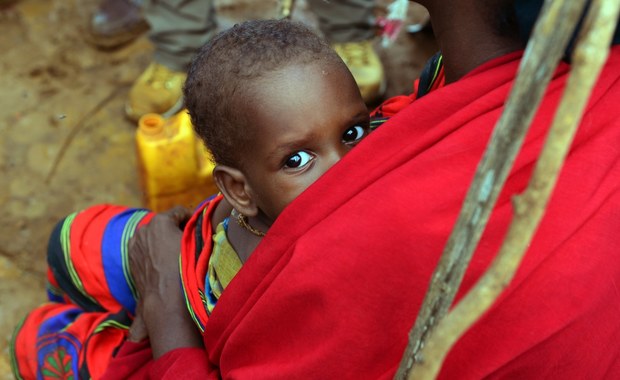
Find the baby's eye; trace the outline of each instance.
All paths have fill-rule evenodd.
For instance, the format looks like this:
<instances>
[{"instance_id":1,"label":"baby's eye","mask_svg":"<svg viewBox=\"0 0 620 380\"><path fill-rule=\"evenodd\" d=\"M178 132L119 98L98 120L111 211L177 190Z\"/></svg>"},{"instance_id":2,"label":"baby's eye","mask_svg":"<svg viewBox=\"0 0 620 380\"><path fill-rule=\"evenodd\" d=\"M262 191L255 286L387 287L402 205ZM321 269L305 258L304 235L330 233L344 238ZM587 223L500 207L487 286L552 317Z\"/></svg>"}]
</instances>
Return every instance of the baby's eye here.
<instances>
[{"instance_id":1,"label":"baby's eye","mask_svg":"<svg viewBox=\"0 0 620 380\"><path fill-rule=\"evenodd\" d=\"M342 139L345 144L353 144L358 142L364 137L366 133L366 129L364 127L360 126L353 126L345 131L342 136Z\"/></svg>"},{"instance_id":2,"label":"baby's eye","mask_svg":"<svg viewBox=\"0 0 620 380\"><path fill-rule=\"evenodd\" d=\"M296 169L300 169L304 167L311 162L314 157L313 155L307 152L303 151L298 151L286 159L284 166L285 168Z\"/></svg>"}]
</instances>

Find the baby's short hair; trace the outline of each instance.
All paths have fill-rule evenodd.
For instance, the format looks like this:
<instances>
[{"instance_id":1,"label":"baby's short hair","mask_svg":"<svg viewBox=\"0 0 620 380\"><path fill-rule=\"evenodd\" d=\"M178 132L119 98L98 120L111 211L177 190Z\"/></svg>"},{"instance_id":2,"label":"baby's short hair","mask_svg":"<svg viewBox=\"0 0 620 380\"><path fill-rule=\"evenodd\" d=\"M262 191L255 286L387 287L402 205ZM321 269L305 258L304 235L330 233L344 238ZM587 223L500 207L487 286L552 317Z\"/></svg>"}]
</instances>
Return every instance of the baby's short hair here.
<instances>
[{"instance_id":1,"label":"baby's short hair","mask_svg":"<svg viewBox=\"0 0 620 380\"><path fill-rule=\"evenodd\" d=\"M236 109L246 100L241 97L242 103L234 100L239 96L248 96L251 82L266 74L291 64L304 64L319 61L325 61L330 64L345 65L330 46L309 28L301 23L284 20L255 20L242 23L218 34L199 50L190 67L184 89L185 105L189 111L194 128L212 153L216 163L236 167L241 166L239 154L248 143L248 128L251 121L246 119L243 110Z\"/></svg>"}]
</instances>

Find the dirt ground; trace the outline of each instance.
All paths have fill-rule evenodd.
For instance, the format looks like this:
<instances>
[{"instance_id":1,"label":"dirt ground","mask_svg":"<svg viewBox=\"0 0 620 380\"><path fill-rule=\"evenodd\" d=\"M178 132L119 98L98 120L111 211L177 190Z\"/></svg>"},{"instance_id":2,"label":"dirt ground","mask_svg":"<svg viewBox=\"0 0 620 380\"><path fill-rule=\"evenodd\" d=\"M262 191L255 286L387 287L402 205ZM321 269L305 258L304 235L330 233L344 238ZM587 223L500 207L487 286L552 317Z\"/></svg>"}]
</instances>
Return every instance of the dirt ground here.
<instances>
[{"instance_id":1,"label":"dirt ground","mask_svg":"<svg viewBox=\"0 0 620 380\"><path fill-rule=\"evenodd\" d=\"M14 1L0 0L0 79L0 303L0 379L11 378L7 346L15 325L33 307L45 301L45 257L47 237L55 222L69 213L97 203L112 203L140 207L140 191L138 186L134 147L135 125L124 118L123 103L132 82L149 63L152 48L146 35L116 50L102 51L91 46L84 38L89 15L96 6L97 0L28 0ZM426 34L410 34L403 32L391 47L378 49L387 71L388 86L386 96L409 93L411 85L428 57L437 50L433 37ZM243 0L215 0L222 27L242 19L271 17L275 15L276 1ZM304 2L298 1L292 17L316 25ZM413 4L407 20L412 23L424 18L425 10ZM378 1L377 15L385 14L386 1Z\"/></svg>"}]
</instances>

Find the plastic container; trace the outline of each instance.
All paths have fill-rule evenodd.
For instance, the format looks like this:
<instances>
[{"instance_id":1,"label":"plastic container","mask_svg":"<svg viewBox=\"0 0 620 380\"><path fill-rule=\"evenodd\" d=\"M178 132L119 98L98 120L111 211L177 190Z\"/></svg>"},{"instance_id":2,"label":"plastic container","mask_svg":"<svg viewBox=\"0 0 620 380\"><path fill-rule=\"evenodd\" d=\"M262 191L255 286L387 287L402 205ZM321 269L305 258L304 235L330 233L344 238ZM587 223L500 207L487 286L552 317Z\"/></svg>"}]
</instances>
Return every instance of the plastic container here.
<instances>
[{"instance_id":1,"label":"plastic container","mask_svg":"<svg viewBox=\"0 0 620 380\"><path fill-rule=\"evenodd\" d=\"M137 159L144 206L154 211L164 211L176 205L183 205L193 210L202 201L211 195L215 194L218 190L212 178L213 164L210 154L200 139L195 135L189 115L184 110L166 120L159 114L146 114L140 118L136 135Z\"/></svg>"}]
</instances>

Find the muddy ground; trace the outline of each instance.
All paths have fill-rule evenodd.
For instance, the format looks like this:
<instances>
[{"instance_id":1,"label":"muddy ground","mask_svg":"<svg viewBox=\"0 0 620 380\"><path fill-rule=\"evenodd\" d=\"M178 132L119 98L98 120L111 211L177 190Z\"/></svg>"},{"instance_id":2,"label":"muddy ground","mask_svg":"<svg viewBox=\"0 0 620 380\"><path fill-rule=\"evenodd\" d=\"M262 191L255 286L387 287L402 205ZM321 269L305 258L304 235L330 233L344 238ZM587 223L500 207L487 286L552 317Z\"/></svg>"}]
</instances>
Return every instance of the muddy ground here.
<instances>
[{"instance_id":1,"label":"muddy ground","mask_svg":"<svg viewBox=\"0 0 620 380\"><path fill-rule=\"evenodd\" d=\"M44 301L45 250L48 235L55 222L72 211L102 202L140 206L140 198L135 161L134 142L135 125L124 118L123 103L132 82L149 63L152 49L146 35L127 45L115 50L101 51L90 45L84 37L89 15L97 4L97 0L28 0L14 1L0 0L0 272L0 379L11 378L7 347L13 328L28 310ZM425 61L437 49L431 35L401 33L395 44L379 51L385 65L388 79L387 96L410 92L411 84ZM220 22L224 26L245 18L265 18L275 16L276 1L251 1L216 0ZM298 1L293 14L294 18L317 25L303 2ZM415 22L425 17L425 10L413 4L409 12L409 22ZM378 1L377 15L385 14L385 1Z\"/></svg>"}]
</instances>

